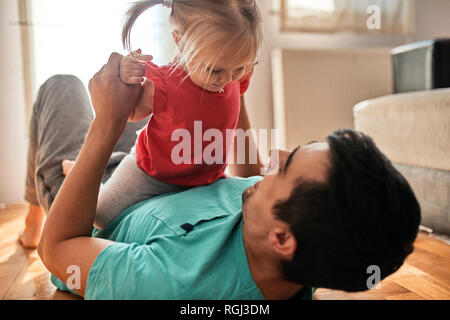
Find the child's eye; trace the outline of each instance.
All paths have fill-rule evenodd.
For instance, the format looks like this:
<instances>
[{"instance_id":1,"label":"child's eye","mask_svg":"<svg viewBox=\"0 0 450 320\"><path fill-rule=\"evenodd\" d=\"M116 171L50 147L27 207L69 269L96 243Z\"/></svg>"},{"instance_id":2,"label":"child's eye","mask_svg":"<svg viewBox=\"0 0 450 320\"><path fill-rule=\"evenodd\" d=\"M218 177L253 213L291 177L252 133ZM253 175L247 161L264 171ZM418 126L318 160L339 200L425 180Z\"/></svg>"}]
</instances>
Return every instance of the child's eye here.
<instances>
[{"instance_id":1,"label":"child's eye","mask_svg":"<svg viewBox=\"0 0 450 320\"><path fill-rule=\"evenodd\" d=\"M213 74L217 74L221 72L221 70L213 70L211 71Z\"/></svg>"}]
</instances>

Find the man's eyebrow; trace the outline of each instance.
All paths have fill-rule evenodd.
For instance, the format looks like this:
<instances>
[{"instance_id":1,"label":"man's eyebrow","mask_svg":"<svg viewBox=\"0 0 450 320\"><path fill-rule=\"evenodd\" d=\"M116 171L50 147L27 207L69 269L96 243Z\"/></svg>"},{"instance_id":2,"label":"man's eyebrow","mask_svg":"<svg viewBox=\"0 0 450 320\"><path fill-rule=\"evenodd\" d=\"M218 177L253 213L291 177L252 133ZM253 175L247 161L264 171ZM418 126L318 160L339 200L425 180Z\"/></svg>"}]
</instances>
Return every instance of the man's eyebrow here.
<instances>
[{"instance_id":1,"label":"man's eyebrow","mask_svg":"<svg viewBox=\"0 0 450 320\"><path fill-rule=\"evenodd\" d=\"M300 149L301 149L301 145L300 145L294 149L288 157L288 158L285 165L283 169L283 173L285 174L290 164L295 153ZM309 145L313 143L315 143L319 142L314 140L307 143L306 145Z\"/></svg>"},{"instance_id":2,"label":"man's eyebrow","mask_svg":"<svg viewBox=\"0 0 450 320\"><path fill-rule=\"evenodd\" d=\"M290 154L283 169L283 173L286 174L287 169L291 162L294 155L301 147L300 145L294 149Z\"/></svg>"}]
</instances>

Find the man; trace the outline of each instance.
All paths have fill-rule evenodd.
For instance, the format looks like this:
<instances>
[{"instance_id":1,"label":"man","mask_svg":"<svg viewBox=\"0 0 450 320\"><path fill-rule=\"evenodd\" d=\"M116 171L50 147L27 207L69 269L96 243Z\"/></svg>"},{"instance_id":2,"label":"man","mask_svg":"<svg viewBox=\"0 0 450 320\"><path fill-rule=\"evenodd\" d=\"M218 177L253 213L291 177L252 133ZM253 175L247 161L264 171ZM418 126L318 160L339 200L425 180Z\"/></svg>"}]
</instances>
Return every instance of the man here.
<instances>
[{"instance_id":1,"label":"man","mask_svg":"<svg viewBox=\"0 0 450 320\"><path fill-rule=\"evenodd\" d=\"M314 143L299 147L282 160L277 173L263 177L222 179L211 185L157 197L132 206L107 228L91 234L99 188L105 168L130 114L139 94L136 88L124 85L118 78L120 55L112 54L108 63L91 79L89 87L96 115L76 162L59 191L51 207L38 249L39 255L49 271L62 281L55 281L61 288L65 282L75 292L90 299L287 299L292 297L311 298L311 287L324 287L352 291L367 289L368 267L376 265L381 273L381 279L396 271L412 251L420 220L420 208L407 182L378 150L368 136L349 130L337 132L329 137L327 143ZM72 282L74 269L81 280Z\"/></svg>"}]
</instances>

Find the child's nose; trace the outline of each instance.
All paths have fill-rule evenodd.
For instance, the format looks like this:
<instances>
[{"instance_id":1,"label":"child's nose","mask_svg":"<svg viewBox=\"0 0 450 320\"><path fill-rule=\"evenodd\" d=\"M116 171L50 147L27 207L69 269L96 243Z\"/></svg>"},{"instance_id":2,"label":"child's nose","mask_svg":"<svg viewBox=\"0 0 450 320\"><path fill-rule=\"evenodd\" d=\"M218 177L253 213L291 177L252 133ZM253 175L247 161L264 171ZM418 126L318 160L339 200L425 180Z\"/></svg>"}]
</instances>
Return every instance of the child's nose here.
<instances>
[{"instance_id":1,"label":"child's nose","mask_svg":"<svg viewBox=\"0 0 450 320\"><path fill-rule=\"evenodd\" d=\"M223 72L221 76L219 81L221 82L219 83L225 84L231 82L232 80L233 73L231 72Z\"/></svg>"}]
</instances>

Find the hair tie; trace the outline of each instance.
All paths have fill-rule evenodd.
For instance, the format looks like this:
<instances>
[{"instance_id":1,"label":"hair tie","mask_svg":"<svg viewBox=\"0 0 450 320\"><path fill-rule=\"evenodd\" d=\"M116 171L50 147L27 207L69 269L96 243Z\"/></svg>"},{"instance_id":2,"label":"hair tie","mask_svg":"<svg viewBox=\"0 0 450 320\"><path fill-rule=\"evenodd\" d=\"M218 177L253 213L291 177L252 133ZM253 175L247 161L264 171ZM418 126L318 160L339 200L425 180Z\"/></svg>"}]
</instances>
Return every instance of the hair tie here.
<instances>
[{"instance_id":1,"label":"hair tie","mask_svg":"<svg viewBox=\"0 0 450 320\"><path fill-rule=\"evenodd\" d=\"M163 0L162 5L168 8L172 8L173 4L173 0Z\"/></svg>"}]
</instances>

